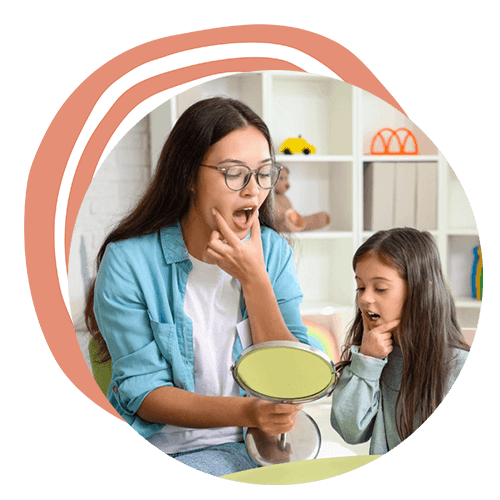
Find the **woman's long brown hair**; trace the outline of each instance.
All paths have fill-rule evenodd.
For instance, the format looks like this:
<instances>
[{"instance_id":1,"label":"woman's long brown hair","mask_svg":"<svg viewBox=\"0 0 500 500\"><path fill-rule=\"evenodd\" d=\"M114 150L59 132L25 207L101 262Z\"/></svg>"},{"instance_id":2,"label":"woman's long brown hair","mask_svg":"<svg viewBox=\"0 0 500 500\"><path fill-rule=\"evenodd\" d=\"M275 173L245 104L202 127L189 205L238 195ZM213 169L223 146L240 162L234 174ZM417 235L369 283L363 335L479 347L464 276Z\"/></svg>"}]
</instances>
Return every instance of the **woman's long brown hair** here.
<instances>
[{"instance_id":1,"label":"woman's long brown hair","mask_svg":"<svg viewBox=\"0 0 500 500\"><path fill-rule=\"evenodd\" d=\"M96 261L96 271L98 271L108 244L127 239L154 233L179 221L187 214L190 202L190 188L196 181L198 170L209 148L234 130L254 126L262 133L268 142L271 155L274 159L274 153L268 128L261 118L246 105L237 100L219 97L198 101L185 111L178 120L169 135L160 155L155 174L147 190L130 214L123 219L106 238L99 250ZM97 324L93 308L95 283L95 277L87 293L84 315L87 328L98 344L97 362L107 362L111 356ZM274 198L271 192L259 211L260 225L274 229Z\"/></svg>"},{"instance_id":2,"label":"woman's long brown hair","mask_svg":"<svg viewBox=\"0 0 500 500\"><path fill-rule=\"evenodd\" d=\"M469 351L460 328L453 297L443 275L439 253L435 240L430 233L410 228L396 228L390 230L377 232L358 248L354 256L352 264L355 272L358 263L369 255L376 257L385 264L396 269L401 277L407 284L407 295L399 328L398 340L403 354L403 371L401 385L396 404L396 424L399 436L403 440L414 431L414 416L418 416L420 425L428 418L444 398L447 378L450 371L452 360L452 347ZM340 373L352 360L351 346L361 346L363 334L363 324L360 310L356 300L356 311L355 318L348 332L340 361L336 366Z\"/></svg>"}]
</instances>

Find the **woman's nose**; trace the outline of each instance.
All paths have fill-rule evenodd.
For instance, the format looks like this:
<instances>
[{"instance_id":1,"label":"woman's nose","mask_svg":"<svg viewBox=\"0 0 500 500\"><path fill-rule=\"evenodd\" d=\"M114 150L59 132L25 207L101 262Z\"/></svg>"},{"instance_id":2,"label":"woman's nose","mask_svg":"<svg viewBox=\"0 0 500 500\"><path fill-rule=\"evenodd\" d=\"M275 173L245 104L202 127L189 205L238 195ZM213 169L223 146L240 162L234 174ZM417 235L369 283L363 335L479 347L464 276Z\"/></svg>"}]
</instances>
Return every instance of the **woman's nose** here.
<instances>
[{"instance_id":1,"label":"woman's nose","mask_svg":"<svg viewBox=\"0 0 500 500\"><path fill-rule=\"evenodd\" d=\"M250 179L247 185L242 189L242 193L247 196L256 196L260 193L260 188L257 182L256 173L252 173L250 177Z\"/></svg>"}]
</instances>

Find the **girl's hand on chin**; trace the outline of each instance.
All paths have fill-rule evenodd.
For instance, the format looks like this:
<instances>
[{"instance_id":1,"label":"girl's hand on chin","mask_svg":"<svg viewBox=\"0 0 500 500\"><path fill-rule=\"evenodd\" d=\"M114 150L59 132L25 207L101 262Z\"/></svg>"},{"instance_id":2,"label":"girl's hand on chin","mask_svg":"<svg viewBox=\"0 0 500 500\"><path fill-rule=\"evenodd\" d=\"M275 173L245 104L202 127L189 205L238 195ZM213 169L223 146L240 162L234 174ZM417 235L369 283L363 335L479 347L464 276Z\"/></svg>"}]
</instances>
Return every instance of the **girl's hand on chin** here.
<instances>
[{"instance_id":1,"label":"girl's hand on chin","mask_svg":"<svg viewBox=\"0 0 500 500\"><path fill-rule=\"evenodd\" d=\"M371 329L367 319L364 313L362 313L362 317L364 329L361 347L359 352L364 355L380 359L385 359L393 349L393 330L396 329L400 322L400 320L395 320L378 326Z\"/></svg>"},{"instance_id":2,"label":"girl's hand on chin","mask_svg":"<svg viewBox=\"0 0 500 500\"><path fill-rule=\"evenodd\" d=\"M242 242L230 228L218 210L214 208L212 212L217 224L217 230L213 230L204 253L204 260L209 263L217 265L226 272L238 280L243 285L267 275L264 259L258 213L255 214L251 229L251 236L246 242Z\"/></svg>"}]
</instances>

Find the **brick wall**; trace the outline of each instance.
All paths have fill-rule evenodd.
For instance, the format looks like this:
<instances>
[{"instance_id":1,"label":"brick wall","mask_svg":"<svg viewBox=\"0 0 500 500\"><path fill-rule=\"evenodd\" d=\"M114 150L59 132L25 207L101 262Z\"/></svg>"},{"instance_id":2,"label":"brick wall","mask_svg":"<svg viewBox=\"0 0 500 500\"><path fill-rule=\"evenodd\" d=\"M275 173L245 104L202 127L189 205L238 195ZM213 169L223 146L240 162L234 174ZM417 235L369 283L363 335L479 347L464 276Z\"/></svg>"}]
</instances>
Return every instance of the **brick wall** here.
<instances>
[{"instance_id":1,"label":"brick wall","mask_svg":"<svg viewBox=\"0 0 500 500\"><path fill-rule=\"evenodd\" d=\"M87 362L88 333L85 328L82 314L86 287L95 274L95 259L100 246L112 227L125 215L138 199L145 189L150 178L150 144L149 119L147 115L131 129L119 142L100 166L87 192L80 209L73 235L68 270L69 295L71 313L80 345Z\"/></svg>"}]
</instances>

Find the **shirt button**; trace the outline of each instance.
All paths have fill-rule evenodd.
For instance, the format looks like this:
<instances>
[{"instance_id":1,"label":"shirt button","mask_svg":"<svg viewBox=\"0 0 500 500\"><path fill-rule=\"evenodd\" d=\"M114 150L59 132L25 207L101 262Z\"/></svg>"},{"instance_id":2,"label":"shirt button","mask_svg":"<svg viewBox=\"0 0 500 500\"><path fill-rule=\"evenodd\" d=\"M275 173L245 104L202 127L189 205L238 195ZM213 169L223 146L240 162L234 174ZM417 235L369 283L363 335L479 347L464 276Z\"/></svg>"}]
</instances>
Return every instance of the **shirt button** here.
<instances>
[{"instance_id":1,"label":"shirt button","mask_svg":"<svg viewBox=\"0 0 500 500\"><path fill-rule=\"evenodd\" d=\"M113 390L116 394L118 392L118 388L115 386L114 385Z\"/></svg>"}]
</instances>

